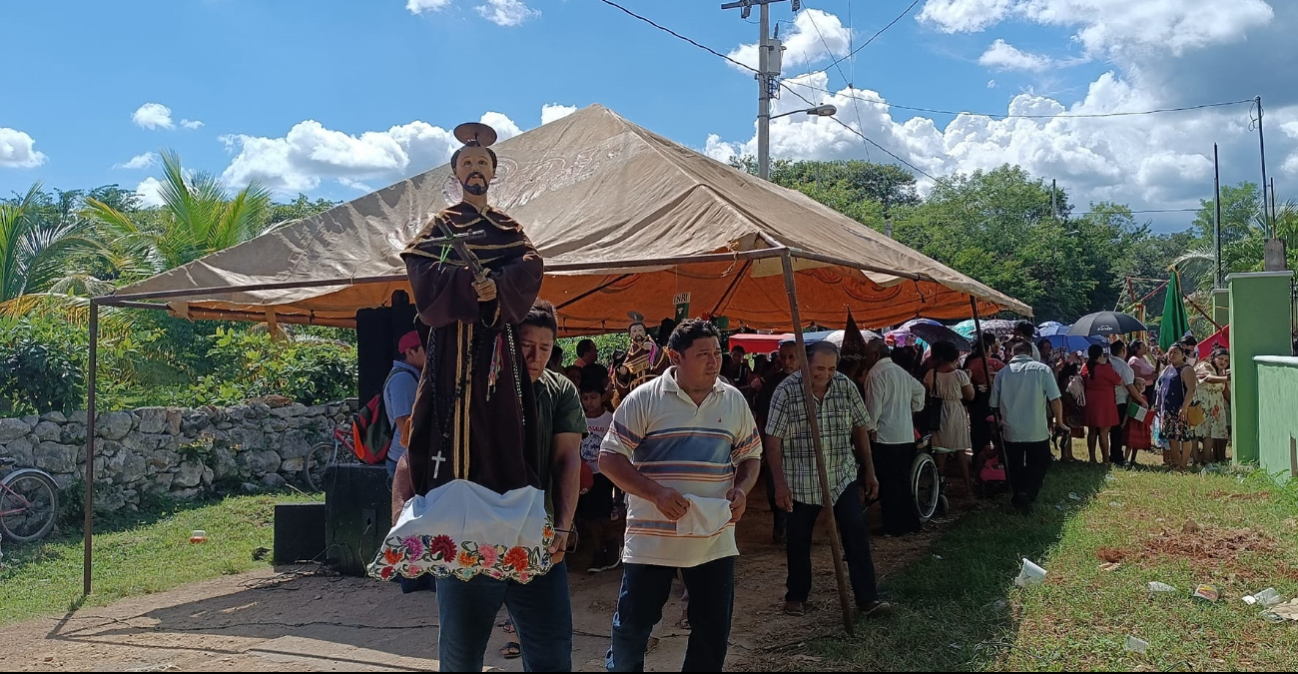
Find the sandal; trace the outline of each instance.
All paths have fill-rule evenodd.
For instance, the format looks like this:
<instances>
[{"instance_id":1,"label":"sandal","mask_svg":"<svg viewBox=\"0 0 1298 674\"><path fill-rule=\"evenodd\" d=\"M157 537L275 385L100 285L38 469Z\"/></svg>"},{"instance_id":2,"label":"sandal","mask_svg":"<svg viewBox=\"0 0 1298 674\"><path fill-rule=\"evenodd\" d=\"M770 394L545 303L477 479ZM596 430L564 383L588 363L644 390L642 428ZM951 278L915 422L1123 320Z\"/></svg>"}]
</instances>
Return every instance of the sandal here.
<instances>
[{"instance_id":1,"label":"sandal","mask_svg":"<svg viewBox=\"0 0 1298 674\"><path fill-rule=\"evenodd\" d=\"M503 632L507 634L516 634L516 629L511 618L507 618L495 624L496 628L501 628Z\"/></svg>"},{"instance_id":2,"label":"sandal","mask_svg":"<svg viewBox=\"0 0 1298 674\"><path fill-rule=\"evenodd\" d=\"M508 642L499 651L502 657L508 660L516 659L521 657L521 645L517 642Z\"/></svg>"}]
</instances>

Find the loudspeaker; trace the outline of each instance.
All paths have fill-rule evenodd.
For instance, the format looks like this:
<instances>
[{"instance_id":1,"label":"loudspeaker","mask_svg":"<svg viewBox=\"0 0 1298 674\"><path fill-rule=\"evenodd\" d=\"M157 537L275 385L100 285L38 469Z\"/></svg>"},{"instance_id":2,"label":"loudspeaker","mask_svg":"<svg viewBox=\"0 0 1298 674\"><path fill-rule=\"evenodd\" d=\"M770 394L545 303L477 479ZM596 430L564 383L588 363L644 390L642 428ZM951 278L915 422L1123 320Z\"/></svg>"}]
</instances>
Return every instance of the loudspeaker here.
<instances>
[{"instance_id":1,"label":"loudspeaker","mask_svg":"<svg viewBox=\"0 0 1298 674\"><path fill-rule=\"evenodd\" d=\"M325 486L327 510L325 563L344 575L364 577L368 566L375 558L391 526L391 493L386 468L381 466L346 464L328 467L325 476Z\"/></svg>"},{"instance_id":2,"label":"loudspeaker","mask_svg":"<svg viewBox=\"0 0 1298 674\"><path fill-rule=\"evenodd\" d=\"M380 391L393 366L393 362L397 355L397 345L400 337L417 327L416 308L409 301L409 296L402 290L393 293L391 306L373 309L363 309L356 313L358 371L359 377L358 395L362 405L373 399ZM426 328L420 332L426 338Z\"/></svg>"},{"instance_id":3,"label":"loudspeaker","mask_svg":"<svg viewBox=\"0 0 1298 674\"><path fill-rule=\"evenodd\" d=\"M326 546L326 532L327 504L320 502L296 503L276 504L274 511L274 523L273 564L277 566L304 561L323 561L323 556Z\"/></svg>"}]
</instances>

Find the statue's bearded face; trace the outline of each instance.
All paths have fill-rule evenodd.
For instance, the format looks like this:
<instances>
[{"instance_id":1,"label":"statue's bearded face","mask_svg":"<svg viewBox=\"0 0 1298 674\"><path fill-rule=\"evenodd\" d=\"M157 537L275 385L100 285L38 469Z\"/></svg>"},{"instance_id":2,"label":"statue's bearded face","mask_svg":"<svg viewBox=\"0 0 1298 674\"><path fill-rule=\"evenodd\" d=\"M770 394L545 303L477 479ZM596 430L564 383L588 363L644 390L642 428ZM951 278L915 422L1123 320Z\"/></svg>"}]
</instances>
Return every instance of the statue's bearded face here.
<instances>
[{"instance_id":1,"label":"statue's bearded face","mask_svg":"<svg viewBox=\"0 0 1298 674\"><path fill-rule=\"evenodd\" d=\"M647 333L645 327L639 324L635 324L630 327L629 333L632 344L639 346L647 340Z\"/></svg>"},{"instance_id":2,"label":"statue's bearded face","mask_svg":"<svg viewBox=\"0 0 1298 674\"><path fill-rule=\"evenodd\" d=\"M454 168L455 174L465 192L475 195L480 196L486 193L495 174L495 168L488 150L482 147L471 146L463 148L459 151Z\"/></svg>"}]
</instances>

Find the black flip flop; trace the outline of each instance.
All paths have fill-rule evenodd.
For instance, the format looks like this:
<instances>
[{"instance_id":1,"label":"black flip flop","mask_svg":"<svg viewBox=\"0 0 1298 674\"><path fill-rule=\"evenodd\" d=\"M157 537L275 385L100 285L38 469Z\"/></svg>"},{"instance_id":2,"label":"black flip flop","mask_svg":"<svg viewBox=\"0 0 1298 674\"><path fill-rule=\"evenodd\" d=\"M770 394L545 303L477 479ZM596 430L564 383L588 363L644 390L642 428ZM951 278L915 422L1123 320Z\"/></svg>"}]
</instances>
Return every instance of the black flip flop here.
<instances>
[{"instance_id":1,"label":"black flip flop","mask_svg":"<svg viewBox=\"0 0 1298 674\"><path fill-rule=\"evenodd\" d=\"M500 650L500 655L507 660L517 659L521 657L521 645L517 642L507 642Z\"/></svg>"}]
</instances>

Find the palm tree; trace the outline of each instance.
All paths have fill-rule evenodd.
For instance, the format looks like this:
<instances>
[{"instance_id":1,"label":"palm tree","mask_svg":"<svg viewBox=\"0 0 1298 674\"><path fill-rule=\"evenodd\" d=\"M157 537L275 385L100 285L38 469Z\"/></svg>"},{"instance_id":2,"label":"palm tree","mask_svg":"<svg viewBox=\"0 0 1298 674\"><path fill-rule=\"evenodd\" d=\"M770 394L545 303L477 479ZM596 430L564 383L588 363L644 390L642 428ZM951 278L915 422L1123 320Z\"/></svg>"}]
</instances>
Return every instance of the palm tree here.
<instances>
[{"instance_id":1,"label":"palm tree","mask_svg":"<svg viewBox=\"0 0 1298 674\"><path fill-rule=\"evenodd\" d=\"M123 258L118 260L126 279L139 278L160 273L254 238L265 231L271 203L271 193L256 183L249 184L230 198L218 176L205 172L184 171L178 155L170 151L163 151L163 177L160 193L163 205L155 211L127 214L93 198L88 200L86 215L99 223Z\"/></svg>"},{"instance_id":2,"label":"palm tree","mask_svg":"<svg viewBox=\"0 0 1298 674\"><path fill-rule=\"evenodd\" d=\"M82 266L107 255L107 250L92 238L93 230L90 223L77 215L72 207L73 199L61 198L57 213L51 214L40 183L36 183L20 198L10 201L0 201L0 313L12 315L24 313L33 306L48 300L66 306L69 299L78 295L83 297L110 287Z\"/></svg>"},{"instance_id":3,"label":"palm tree","mask_svg":"<svg viewBox=\"0 0 1298 674\"><path fill-rule=\"evenodd\" d=\"M1265 214L1260 210L1252 216L1246 236L1222 246L1221 261L1223 274L1242 272L1259 271L1263 269L1264 248L1270 226ZM1177 258L1171 265L1180 270L1183 279L1186 283L1186 291L1206 292L1214 286L1216 271L1215 249L1211 243L1206 243L1198 248L1188 251ZM1289 267L1298 270L1298 202L1291 200L1278 207L1275 214L1275 236L1286 241Z\"/></svg>"}]
</instances>

